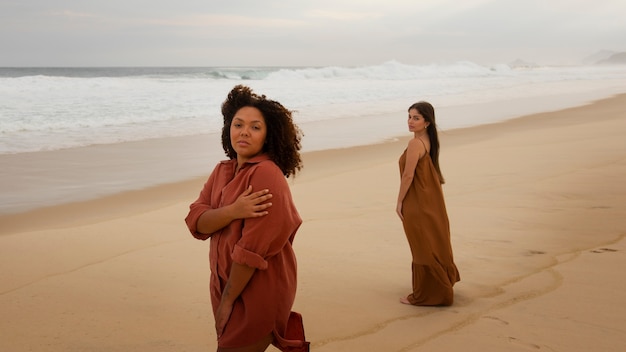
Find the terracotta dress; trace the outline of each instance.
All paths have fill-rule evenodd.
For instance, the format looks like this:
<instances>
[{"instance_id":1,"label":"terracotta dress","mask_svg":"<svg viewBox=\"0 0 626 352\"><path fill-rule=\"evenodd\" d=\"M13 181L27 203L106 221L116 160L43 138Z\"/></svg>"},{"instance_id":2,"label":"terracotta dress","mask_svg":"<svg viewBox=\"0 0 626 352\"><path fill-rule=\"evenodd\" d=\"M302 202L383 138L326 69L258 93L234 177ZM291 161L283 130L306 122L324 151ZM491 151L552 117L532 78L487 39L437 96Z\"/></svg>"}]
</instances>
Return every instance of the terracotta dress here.
<instances>
[{"instance_id":1,"label":"terracotta dress","mask_svg":"<svg viewBox=\"0 0 626 352\"><path fill-rule=\"evenodd\" d=\"M412 254L412 278L413 292L408 297L409 302L414 305L432 306L437 305L451 305L453 301L453 285L460 280L459 273L453 259L448 218L441 185L433 163L428 153L422 157L418 161L412 183L403 201L402 210L404 219L403 226ZM407 151L405 150L399 160L400 174L404 171Z\"/></svg>"},{"instance_id":2,"label":"terracotta dress","mask_svg":"<svg viewBox=\"0 0 626 352\"><path fill-rule=\"evenodd\" d=\"M236 301L230 318L218 343L220 347L241 347L251 344L273 332L274 338L273 344L282 349L304 345L304 338L295 341L288 332L303 327L289 327L291 309L296 295L297 274L296 259L292 246L295 234L302 221L294 205L288 185L279 167L264 154L250 159L235 176L236 160L221 161L213 171L196 201L190 205L190 211L185 220L193 236L202 240L210 239L209 257L211 274L210 279L210 292L214 315L220 302L233 262L246 265L257 269ZM269 214L262 217L236 220L217 232L208 235L199 233L196 226L197 220L205 210L218 208L232 203L251 184L254 191L269 189L273 196Z\"/></svg>"}]
</instances>

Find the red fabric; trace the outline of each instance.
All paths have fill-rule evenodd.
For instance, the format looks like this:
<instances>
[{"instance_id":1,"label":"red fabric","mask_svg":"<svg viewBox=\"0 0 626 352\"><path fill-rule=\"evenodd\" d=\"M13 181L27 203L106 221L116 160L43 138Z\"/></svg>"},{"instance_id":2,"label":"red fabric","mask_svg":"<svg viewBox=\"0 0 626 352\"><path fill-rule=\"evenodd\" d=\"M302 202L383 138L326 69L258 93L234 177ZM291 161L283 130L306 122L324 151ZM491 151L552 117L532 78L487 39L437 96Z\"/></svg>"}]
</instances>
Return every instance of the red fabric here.
<instances>
[{"instance_id":1,"label":"red fabric","mask_svg":"<svg viewBox=\"0 0 626 352\"><path fill-rule=\"evenodd\" d=\"M230 318L218 343L220 347L242 347L253 343L273 332L276 340L284 339L293 302L295 298L297 279L296 258L292 248L293 239L302 221L296 209L286 180L280 169L265 155L260 155L247 162L235 176L236 160L221 161L215 168L196 201L190 205L190 212L185 220L190 231L194 237L204 240L210 238L210 248L209 257L211 273L210 290L214 314L218 306L233 262L250 266L257 269L244 290L236 301ZM273 205L268 209L269 214L265 216L234 221L224 228L210 235L197 233L196 223L201 214L208 209L215 209L232 203L250 184L254 191L269 189L273 196L270 201Z\"/></svg>"},{"instance_id":2,"label":"red fabric","mask_svg":"<svg viewBox=\"0 0 626 352\"><path fill-rule=\"evenodd\" d=\"M279 338L274 340L273 345L275 346L284 352L308 352L310 347L310 343L306 341L302 317L300 313L294 312L292 311L289 317L284 339Z\"/></svg>"}]
</instances>

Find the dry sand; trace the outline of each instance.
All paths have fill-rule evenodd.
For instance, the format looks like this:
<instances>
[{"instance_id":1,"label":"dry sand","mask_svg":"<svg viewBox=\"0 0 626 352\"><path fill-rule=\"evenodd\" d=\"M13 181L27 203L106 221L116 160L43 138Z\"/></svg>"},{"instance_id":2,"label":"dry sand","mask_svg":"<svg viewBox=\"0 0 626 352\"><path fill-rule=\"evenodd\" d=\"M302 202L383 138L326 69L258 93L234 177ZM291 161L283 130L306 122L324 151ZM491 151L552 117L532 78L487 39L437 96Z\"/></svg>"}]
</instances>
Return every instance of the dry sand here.
<instances>
[{"instance_id":1,"label":"dry sand","mask_svg":"<svg viewBox=\"0 0 626 352\"><path fill-rule=\"evenodd\" d=\"M581 107L530 116L491 125L441 132L441 165L447 182L444 188L451 224L454 255L463 280L455 286L455 305L446 308L416 307L398 304L398 298L410 292L410 253L394 208L399 179L397 162L409 136L383 144L304 154L305 170L291 182L294 198L304 220L295 242L299 263L299 289L294 309L303 313L307 335L314 351L622 351L626 349L626 309L622 303L626 290L626 218L626 94ZM192 239L183 222L189 203L195 199L203 183L203 178L77 203L56 206L0 217L0 351L210 351L216 348L208 292L208 243Z\"/></svg>"}]
</instances>

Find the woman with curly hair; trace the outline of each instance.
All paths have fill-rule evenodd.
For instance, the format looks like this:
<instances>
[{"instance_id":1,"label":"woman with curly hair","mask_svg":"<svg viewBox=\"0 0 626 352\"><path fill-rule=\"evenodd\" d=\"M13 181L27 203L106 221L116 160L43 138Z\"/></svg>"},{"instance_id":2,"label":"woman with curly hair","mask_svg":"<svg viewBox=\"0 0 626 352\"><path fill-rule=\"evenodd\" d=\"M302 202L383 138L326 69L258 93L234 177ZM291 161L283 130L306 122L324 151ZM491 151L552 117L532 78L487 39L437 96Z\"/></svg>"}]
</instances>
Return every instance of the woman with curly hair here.
<instances>
[{"instance_id":1,"label":"woman with curly hair","mask_svg":"<svg viewBox=\"0 0 626 352\"><path fill-rule=\"evenodd\" d=\"M210 292L218 341L217 351L264 351L271 344L284 351L308 351L308 344L305 340L301 316L291 310L295 298L297 270L292 243L302 221L295 207L286 179L301 169L300 151L302 132L292 121L292 112L277 102L252 92L249 87L238 85L232 89L222 106L224 122L222 133L222 145L228 159L217 164L204 186L198 199L190 205L190 210L185 220L190 231L195 238L203 240L210 239Z\"/></svg>"}]
</instances>

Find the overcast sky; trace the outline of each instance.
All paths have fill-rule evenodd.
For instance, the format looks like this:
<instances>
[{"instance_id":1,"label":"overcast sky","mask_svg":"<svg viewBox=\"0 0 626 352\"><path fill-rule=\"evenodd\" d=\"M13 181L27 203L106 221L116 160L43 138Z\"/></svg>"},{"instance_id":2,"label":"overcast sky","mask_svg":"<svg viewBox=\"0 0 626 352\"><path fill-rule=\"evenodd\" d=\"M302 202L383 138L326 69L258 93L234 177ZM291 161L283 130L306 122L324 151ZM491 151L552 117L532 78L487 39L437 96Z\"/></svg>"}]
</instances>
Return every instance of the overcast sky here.
<instances>
[{"instance_id":1,"label":"overcast sky","mask_svg":"<svg viewBox=\"0 0 626 352\"><path fill-rule=\"evenodd\" d=\"M354 66L378 64L391 60L414 64L468 60L483 64L508 63L517 59L543 64L579 63L582 59L601 50L626 51L626 0L313 0L309 1L283 0L1 0L0 7L0 66L318 66Z\"/></svg>"}]
</instances>

